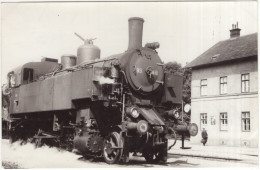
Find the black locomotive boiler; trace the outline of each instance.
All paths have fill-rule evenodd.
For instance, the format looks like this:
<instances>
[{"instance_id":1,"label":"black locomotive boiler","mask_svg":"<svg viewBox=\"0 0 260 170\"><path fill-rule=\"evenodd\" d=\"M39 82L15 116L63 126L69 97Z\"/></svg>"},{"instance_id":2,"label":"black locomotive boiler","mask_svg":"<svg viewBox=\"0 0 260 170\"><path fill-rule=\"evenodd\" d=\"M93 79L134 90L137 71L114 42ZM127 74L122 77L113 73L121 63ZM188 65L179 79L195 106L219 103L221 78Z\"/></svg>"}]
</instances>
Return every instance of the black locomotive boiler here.
<instances>
[{"instance_id":1,"label":"black locomotive boiler","mask_svg":"<svg viewBox=\"0 0 260 170\"><path fill-rule=\"evenodd\" d=\"M164 65L156 50L160 43L147 43L143 48L142 43L143 18L129 18L129 46L125 52L100 59L100 49L94 45L91 39L84 40L84 44L78 48L77 56L65 55L61 57L61 65L57 59L43 58L41 62L32 62L24 64L8 73L8 83L3 90L3 94L8 101L4 109L8 111L9 131L11 140L34 141L38 147L43 143L68 149L77 149L83 156L102 157L109 165L121 161L128 162L130 152L140 152L147 161L154 163L167 161L168 140L166 136L168 131L163 115L170 115L175 104L180 104L182 99L182 76L164 73ZM182 126L182 130L186 132L193 128Z\"/></svg>"}]
</instances>

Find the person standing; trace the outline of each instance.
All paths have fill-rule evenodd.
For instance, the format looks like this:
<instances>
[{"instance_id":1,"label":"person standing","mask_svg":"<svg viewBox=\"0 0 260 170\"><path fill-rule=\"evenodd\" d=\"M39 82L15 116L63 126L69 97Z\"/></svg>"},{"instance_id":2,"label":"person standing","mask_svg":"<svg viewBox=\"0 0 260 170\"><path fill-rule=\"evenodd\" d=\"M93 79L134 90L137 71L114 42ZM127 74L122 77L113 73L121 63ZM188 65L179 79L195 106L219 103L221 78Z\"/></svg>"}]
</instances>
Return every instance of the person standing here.
<instances>
[{"instance_id":1,"label":"person standing","mask_svg":"<svg viewBox=\"0 0 260 170\"><path fill-rule=\"evenodd\" d=\"M205 147L206 142L207 144L208 136L207 132L204 127L201 134L202 136L202 141L201 141Z\"/></svg>"}]
</instances>

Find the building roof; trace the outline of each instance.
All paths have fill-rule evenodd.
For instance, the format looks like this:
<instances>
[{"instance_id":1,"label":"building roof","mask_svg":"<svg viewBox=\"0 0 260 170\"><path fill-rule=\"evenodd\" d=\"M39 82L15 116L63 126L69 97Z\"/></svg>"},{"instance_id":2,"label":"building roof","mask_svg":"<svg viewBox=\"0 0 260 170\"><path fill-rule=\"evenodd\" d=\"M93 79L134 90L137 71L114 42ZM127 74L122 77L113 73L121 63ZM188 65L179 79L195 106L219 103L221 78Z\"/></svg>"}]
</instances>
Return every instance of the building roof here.
<instances>
[{"instance_id":1,"label":"building roof","mask_svg":"<svg viewBox=\"0 0 260 170\"><path fill-rule=\"evenodd\" d=\"M186 68L190 68L201 67L211 65L213 64L225 62L233 60L241 59L258 55L257 40L257 33L253 33L255 34L251 34L239 37L233 38L231 38L227 40L221 41L216 44L203 53L201 55L185 66Z\"/></svg>"}]
</instances>

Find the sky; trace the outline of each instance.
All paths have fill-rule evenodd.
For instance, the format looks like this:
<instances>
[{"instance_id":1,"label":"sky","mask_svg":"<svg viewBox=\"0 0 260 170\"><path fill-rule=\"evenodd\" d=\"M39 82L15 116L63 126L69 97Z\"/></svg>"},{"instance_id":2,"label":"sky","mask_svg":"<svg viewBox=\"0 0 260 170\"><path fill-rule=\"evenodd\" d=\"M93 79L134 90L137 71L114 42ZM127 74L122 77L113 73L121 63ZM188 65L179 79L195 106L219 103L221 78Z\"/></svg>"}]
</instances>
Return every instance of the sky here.
<instances>
[{"instance_id":1,"label":"sky","mask_svg":"<svg viewBox=\"0 0 260 170\"><path fill-rule=\"evenodd\" d=\"M74 31L85 38L96 38L93 43L101 49L101 58L124 52L128 46L128 18L133 17L140 17L144 19L143 40L143 46L148 42L159 42L161 47L157 50L163 62L176 61L184 66L190 62L219 41L224 40L229 38L232 25L238 23L238 27L241 28L241 36L257 32L257 1L237 2L231 2L78 2L14 3L1 3L1 59L2 83L6 83L6 76L9 71L27 62L35 62L40 61L42 57L46 57L59 59L64 54L72 54L76 55L78 47L84 42L74 35Z\"/></svg>"}]
</instances>

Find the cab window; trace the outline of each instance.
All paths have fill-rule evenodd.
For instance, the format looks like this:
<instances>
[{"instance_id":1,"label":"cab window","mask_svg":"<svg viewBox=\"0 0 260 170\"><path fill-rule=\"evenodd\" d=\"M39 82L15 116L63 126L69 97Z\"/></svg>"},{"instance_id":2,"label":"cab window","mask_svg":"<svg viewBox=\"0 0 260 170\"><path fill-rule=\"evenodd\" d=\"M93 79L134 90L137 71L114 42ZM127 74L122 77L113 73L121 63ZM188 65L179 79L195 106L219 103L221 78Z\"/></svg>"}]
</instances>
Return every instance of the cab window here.
<instances>
[{"instance_id":1,"label":"cab window","mask_svg":"<svg viewBox=\"0 0 260 170\"><path fill-rule=\"evenodd\" d=\"M23 83L28 83L33 81L33 69L29 68L24 68L23 73Z\"/></svg>"}]
</instances>

